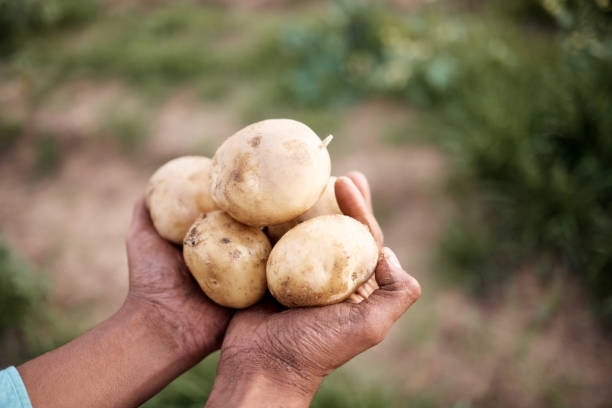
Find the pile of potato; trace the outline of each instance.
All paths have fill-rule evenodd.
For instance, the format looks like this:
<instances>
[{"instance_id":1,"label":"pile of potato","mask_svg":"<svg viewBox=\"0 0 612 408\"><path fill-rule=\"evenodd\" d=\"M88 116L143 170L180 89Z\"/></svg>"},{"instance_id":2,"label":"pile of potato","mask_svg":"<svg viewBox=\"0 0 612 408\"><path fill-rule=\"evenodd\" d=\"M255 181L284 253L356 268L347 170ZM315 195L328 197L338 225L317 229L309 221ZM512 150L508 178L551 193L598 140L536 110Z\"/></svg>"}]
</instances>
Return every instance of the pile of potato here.
<instances>
[{"instance_id":1,"label":"pile of potato","mask_svg":"<svg viewBox=\"0 0 612 408\"><path fill-rule=\"evenodd\" d=\"M161 236L176 244L183 244L183 253L186 264L206 295L220 305L235 308L245 308L259 301L268 289L279 302L289 307L325 305L343 301L372 276L378 259L378 248L367 227L352 218L342 215L335 198L334 177L330 177L331 165L327 146L332 136L322 141L308 126L290 119L272 119L251 124L228 138L217 150L212 160L205 157L187 156L171 160L153 174L147 188L147 203L154 226Z\"/></svg>"}]
</instances>

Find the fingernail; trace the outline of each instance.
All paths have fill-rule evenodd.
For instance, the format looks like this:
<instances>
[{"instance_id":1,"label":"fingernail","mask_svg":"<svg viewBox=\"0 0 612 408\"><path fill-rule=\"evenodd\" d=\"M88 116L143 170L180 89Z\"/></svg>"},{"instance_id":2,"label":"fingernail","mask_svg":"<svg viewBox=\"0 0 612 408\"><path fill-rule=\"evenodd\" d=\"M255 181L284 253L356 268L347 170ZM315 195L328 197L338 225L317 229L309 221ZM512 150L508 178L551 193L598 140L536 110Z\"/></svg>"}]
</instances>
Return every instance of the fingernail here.
<instances>
[{"instance_id":1,"label":"fingernail","mask_svg":"<svg viewBox=\"0 0 612 408\"><path fill-rule=\"evenodd\" d=\"M334 192L336 191L336 187L338 184L338 182L342 181L346 183L346 182L350 182L350 179L348 177L344 176L340 176L339 178L338 176L334 184Z\"/></svg>"},{"instance_id":2,"label":"fingernail","mask_svg":"<svg viewBox=\"0 0 612 408\"><path fill-rule=\"evenodd\" d=\"M387 247L386 246L383 250L385 259L391 267L401 268L401 265L397 257L391 249Z\"/></svg>"},{"instance_id":3,"label":"fingernail","mask_svg":"<svg viewBox=\"0 0 612 408\"><path fill-rule=\"evenodd\" d=\"M350 177L346 176L340 176L339 179L341 179L352 186L355 186L353 187L357 188L355 183L354 182Z\"/></svg>"}]
</instances>

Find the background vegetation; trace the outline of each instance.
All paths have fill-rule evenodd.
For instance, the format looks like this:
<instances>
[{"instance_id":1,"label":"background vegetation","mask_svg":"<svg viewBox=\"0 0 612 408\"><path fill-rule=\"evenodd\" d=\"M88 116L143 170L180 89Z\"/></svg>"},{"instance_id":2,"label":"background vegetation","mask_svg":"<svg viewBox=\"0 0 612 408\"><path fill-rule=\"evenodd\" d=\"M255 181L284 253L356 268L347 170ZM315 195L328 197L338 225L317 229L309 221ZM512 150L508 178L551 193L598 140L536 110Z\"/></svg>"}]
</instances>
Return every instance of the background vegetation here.
<instances>
[{"instance_id":1,"label":"background vegetation","mask_svg":"<svg viewBox=\"0 0 612 408\"><path fill-rule=\"evenodd\" d=\"M148 8L136 5L116 8L90 0L0 0L0 47L3 81L21 80L28 87L27 109L36 110L63 83L84 78L96 81L116 80L144 98L134 106L109 108L90 136L117 144L122 155L133 157L147 144L151 120L166 97L180 87L189 87L204 101L222 101L241 95L235 109L245 124L272 112L302 120L321 132L334 128L347 110L365 100L383 97L411 113L412 120L386 130L381 137L382 143L399 148L417 143L432 144L446 153L452 176L448 186L454 209L438 248L437 276L467 288L481 300L507 286L507 281L529 265L545 285L560 279L580 282L600 324L612 323L612 6L608 0L535 0L479 2L441 2L400 13L391 5L358 1L338 1L296 13L258 13L256 20L247 12L228 12L223 6L200 6L192 2L170 2ZM3 241L0 245L0 337L3 363L21 361L70 337L75 328L63 327L48 288L38 283L37 273ZM312 406L407 406L440 406L440 390L407 393L379 383L356 379L350 372L341 370L324 383ZM28 169L33 180L53 176L70 146L56 133L31 128L29 115L0 110L0 160L13 154L21 139L30 139L34 154ZM149 402L147 406L201 406L211 388L217 357L212 355ZM545 405L565 407L562 391L547 390ZM454 406L471 406L469 401L457 400Z\"/></svg>"}]
</instances>

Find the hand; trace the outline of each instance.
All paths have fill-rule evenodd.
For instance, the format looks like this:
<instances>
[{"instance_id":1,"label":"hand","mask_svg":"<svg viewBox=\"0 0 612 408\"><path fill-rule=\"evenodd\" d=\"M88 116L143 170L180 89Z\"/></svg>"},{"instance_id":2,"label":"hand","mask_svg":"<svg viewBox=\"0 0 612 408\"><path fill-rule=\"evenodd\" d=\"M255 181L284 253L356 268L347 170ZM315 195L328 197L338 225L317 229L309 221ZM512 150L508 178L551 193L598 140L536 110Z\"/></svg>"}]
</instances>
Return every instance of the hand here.
<instances>
[{"instance_id":1,"label":"hand","mask_svg":"<svg viewBox=\"0 0 612 408\"><path fill-rule=\"evenodd\" d=\"M307 406L325 376L358 354L382 341L392 325L420 296L420 287L417 281L402 270L396 257L390 249L384 248L375 272L375 279L380 286L359 303L346 302L323 307L284 309L270 297L250 309L236 312L227 330L223 344L214 387L208 402L208 406ZM342 177L336 183L336 196L343 212L367 224L378 243L382 246L382 235L369 207L369 190L363 176L352 174L350 178Z\"/></svg>"},{"instance_id":2,"label":"hand","mask_svg":"<svg viewBox=\"0 0 612 408\"><path fill-rule=\"evenodd\" d=\"M154 228L143 197L134 206L133 217L127 241L127 249L129 272L129 290L126 301L127 306L143 307L151 309L152 323L170 336L170 340L185 353L199 360L211 352L219 348L226 328L232 313L230 309L219 306L206 297L186 267L180 249L159 236Z\"/></svg>"},{"instance_id":3,"label":"hand","mask_svg":"<svg viewBox=\"0 0 612 408\"><path fill-rule=\"evenodd\" d=\"M33 406L58 407L128 408L141 405L178 376L219 347L232 312L215 304L206 297L189 273L183 261L180 250L161 238L154 229L142 198L136 204L127 243L130 288L125 303L119 311L89 331L70 342L21 365L18 369L26 386Z\"/></svg>"}]
</instances>

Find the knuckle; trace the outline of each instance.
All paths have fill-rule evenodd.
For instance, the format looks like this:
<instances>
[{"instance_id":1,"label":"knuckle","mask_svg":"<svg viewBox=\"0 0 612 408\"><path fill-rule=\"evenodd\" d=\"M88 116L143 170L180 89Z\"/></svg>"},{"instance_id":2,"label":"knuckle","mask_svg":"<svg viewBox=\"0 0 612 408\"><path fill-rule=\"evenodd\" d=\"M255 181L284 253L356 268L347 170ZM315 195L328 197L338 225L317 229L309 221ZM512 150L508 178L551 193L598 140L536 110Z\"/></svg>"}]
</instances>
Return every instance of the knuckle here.
<instances>
[{"instance_id":1,"label":"knuckle","mask_svg":"<svg viewBox=\"0 0 612 408\"><path fill-rule=\"evenodd\" d=\"M415 301L421 296L421 287L418 281L413 277L405 273L401 280L397 281L394 286L396 290L412 300Z\"/></svg>"},{"instance_id":2,"label":"knuckle","mask_svg":"<svg viewBox=\"0 0 612 408\"><path fill-rule=\"evenodd\" d=\"M365 326L364 339L368 346L369 347L375 346L383 341L386 335L386 331L383 326L380 322L371 323Z\"/></svg>"},{"instance_id":3,"label":"knuckle","mask_svg":"<svg viewBox=\"0 0 612 408\"><path fill-rule=\"evenodd\" d=\"M387 332L384 317L369 308L364 308L361 312L362 319L360 325L359 335L367 348L377 345L384 340Z\"/></svg>"},{"instance_id":4,"label":"knuckle","mask_svg":"<svg viewBox=\"0 0 612 408\"><path fill-rule=\"evenodd\" d=\"M420 284L414 277L410 276L411 286L411 292L413 296L414 300L416 300L420 298L422 293L421 285Z\"/></svg>"}]
</instances>

